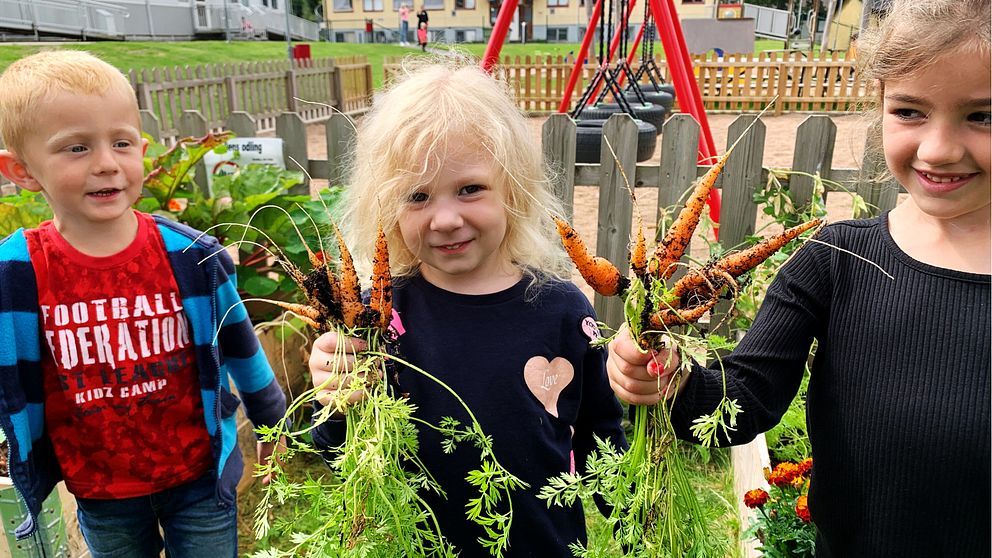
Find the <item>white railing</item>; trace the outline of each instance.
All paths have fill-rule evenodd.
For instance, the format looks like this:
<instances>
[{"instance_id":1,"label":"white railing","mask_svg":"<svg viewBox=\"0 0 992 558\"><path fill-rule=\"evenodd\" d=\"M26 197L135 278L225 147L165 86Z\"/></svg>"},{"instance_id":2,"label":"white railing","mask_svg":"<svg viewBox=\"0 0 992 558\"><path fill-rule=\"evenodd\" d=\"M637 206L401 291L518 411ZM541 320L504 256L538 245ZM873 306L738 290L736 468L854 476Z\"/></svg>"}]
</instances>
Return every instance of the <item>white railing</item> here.
<instances>
[{"instance_id":1,"label":"white railing","mask_svg":"<svg viewBox=\"0 0 992 558\"><path fill-rule=\"evenodd\" d=\"M786 39L788 32L789 11L762 6L753 5L744 3L743 7L743 17L748 18L753 18L755 21L755 35L769 38Z\"/></svg>"},{"instance_id":2,"label":"white railing","mask_svg":"<svg viewBox=\"0 0 992 558\"><path fill-rule=\"evenodd\" d=\"M0 0L0 18L6 26L41 32L79 34L83 36L95 36L113 38L123 37L125 33L125 20L128 16L128 10L120 6L94 0Z\"/></svg>"}]
</instances>

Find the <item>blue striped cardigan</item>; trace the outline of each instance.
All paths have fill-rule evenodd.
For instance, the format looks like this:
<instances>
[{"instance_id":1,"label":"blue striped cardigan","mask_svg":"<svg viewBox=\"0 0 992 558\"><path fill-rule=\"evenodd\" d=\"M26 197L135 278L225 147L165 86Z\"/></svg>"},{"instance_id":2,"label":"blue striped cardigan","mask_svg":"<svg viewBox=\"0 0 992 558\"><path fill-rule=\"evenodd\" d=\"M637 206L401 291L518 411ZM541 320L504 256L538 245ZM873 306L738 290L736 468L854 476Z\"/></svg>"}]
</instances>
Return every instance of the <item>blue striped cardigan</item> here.
<instances>
[{"instance_id":1,"label":"blue striped cardigan","mask_svg":"<svg viewBox=\"0 0 992 558\"><path fill-rule=\"evenodd\" d=\"M240 401L229 389L232 378L244 402L249 419L256 426L275 424L285 413L286 401L253 331L251 322L239 299L233 262L216 239L183 225L155 216L191 327L205 412L204 425L209 433L217 472L216 495L220 505L234 506L237 485L244 467L237 443L235 413ZM19 540L34 533L42 503L62 477L52 446L44 427L44 399L40 360L43 344L40 333L37 285L23 228L0 241L0 424L9 442L9 473L19 496L26 504L30 517L15 530ZM232 309L225 319L216 341L217 325L228 309Z\"/></svg>"}]
</instances>

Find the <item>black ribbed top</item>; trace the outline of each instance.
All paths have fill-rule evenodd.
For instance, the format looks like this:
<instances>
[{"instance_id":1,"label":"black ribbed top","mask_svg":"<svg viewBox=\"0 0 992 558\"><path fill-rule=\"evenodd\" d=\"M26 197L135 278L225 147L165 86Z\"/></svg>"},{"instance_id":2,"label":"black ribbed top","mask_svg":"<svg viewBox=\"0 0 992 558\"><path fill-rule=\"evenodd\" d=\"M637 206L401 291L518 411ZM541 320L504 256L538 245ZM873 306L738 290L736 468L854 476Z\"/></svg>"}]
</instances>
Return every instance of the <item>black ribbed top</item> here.
<instances>
[{"instance_id":1,"label":"black ribbed top","mask_svg":"<svg viewBox=\"0 0 992 558\"><path fill-rule=\"evenodd\" d=\"M797 392L812 340L819 340L808 391L807 417L814 461L809 503L819 533L817 557L942 556L989 556L992 545L990 506L990 338L990 276L944 269L918 262L900 250L888 233L887 215L876 219L832 224L816 236L819 241L851 251L879 265L891 278L867 262L820 243L809 243L781 270L772 284L752 327L733 354L725 360L729 395L743 407L732 443L745 443L776 424ZM712 410L723 394L719 370L696 367L676 405L674 420L681 436L687 438L690 420Z\"/></svg>"}]
</instances>

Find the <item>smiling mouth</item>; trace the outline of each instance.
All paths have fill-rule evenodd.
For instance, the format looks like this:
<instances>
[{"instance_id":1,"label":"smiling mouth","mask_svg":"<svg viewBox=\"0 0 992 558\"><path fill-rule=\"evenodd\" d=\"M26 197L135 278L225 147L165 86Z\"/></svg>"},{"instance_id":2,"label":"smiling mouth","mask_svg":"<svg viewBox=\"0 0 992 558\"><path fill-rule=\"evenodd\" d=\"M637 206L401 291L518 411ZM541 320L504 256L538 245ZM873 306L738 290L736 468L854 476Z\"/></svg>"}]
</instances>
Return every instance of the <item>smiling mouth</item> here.
<instances>
[{"instance_id":1,"label":"smiling mouth","mask_svg":"<svg viewBox=\"0 0 992 558\"><path fill-rule=\"evenodd\" d=\"M934 183L941 184L947 184L957 182L965 179L971 176L971 174L967 174L948 176L936 176L923 171L918 171L921 176Z\"/></svg>"},{"instance_id":2,"label":"smiling mouth","mask_svg":"<svg viewBox=\"0 0 992 558\"><path fill-rule=\"evenodd\" d=\"M466 245L471 241L463 241L457 243L438 245L435 247L447 251L451 251L458 250Z\"/></svg>"},{"instance_id":3,"label":"smiling mouth","mask_svg":"<svg viewBox=\"0 0 992 558\"><path fill-rule=\"evenodd\" d=\"M121 189L111 188L106 188L101 190L93 192L88 193L88 195L96 197L108 197L118 193L122 191Z\"/></svg>"}]
</instances>

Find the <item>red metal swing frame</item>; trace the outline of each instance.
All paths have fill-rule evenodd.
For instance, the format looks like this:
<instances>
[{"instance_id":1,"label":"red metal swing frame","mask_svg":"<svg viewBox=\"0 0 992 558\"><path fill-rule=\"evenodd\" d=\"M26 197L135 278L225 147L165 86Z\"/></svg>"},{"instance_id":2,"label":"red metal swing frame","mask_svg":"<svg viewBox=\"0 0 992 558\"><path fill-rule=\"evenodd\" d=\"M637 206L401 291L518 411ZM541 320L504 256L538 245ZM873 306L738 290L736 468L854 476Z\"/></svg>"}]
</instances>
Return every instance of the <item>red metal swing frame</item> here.
<instances>
[{"instance_id":1,"label":"red metal swing frame","mask_svg":"<svg viewBox=\"0 0 992 558\"><path fill-rule=\"evenodd\" d=\"M656 20L671 78L681 110L693 116L700 125L700 133L697 162L709 165L716 160L717 154L683 34L673 0L647 0ZM481 62L482 68L490 72L497 63L502 46L518 4L518 0L503 0L489 41ZM602 11L602 0L597 0L594 8L559 108L558 113L567 113L573 91L578 78L597 23ZM710 216L714 223L719 224L720 198L717 190L712 190L708 201ZM610 60L614 56L620 33L627 25L627 21L620 21L610 49ZM635 52L643 31L643 24L630 52Z\"/></svg>"}]
</instances>

